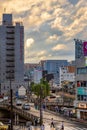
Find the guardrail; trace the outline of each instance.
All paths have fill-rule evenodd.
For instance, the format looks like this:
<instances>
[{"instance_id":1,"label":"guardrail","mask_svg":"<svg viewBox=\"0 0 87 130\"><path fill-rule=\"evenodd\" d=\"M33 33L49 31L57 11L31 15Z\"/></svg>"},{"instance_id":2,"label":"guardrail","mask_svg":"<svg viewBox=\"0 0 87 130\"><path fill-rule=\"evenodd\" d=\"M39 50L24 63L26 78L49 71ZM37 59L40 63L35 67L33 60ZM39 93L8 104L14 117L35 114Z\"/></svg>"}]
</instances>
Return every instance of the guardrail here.
<instances>
[{"instance_id":1,"label":"guardrail","mask_svg":"<svg viewBox=\"0 0 87 130\"><path fill-rule=\"evenodd\" d=\"M71 102L46 102L46 106L58 106L56 105L60 106L64 106L68 107L73 106L73 103Z\"/></svg>"},{"instance_id":2,"label":"guardrail","mask_svg":"<svg viewBox=\"0 0 87 130\"><path fill-rule=\"evenodd\" d=\"M13 107L13 113L15 113L19 115L25 119L27 120L31 120L31 121L34 125L34 120L37 119L39 119L39 116L35 116L35 115L21 109L14 106ZM0 108L10 111L11 109L10 105L8 104L0 104Z\"/></svg>"}]
</instances>

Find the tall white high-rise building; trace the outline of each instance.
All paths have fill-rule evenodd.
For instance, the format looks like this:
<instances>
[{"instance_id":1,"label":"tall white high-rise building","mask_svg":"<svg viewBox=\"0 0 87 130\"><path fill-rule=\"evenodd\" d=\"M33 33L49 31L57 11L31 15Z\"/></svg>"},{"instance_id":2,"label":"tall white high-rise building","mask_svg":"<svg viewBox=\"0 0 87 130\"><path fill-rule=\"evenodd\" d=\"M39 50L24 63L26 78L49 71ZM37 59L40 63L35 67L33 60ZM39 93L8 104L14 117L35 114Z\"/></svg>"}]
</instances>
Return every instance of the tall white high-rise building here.
<instances>
[{"instance_id":1,"label":"tall white high-rise building","mask_svg":"<svg viewBox=\"0 0 87 130\"><path fill-rule=\"evenodd\" d=\"M14 23L12 19L12 14L3 14L3 18L2 23L0 26L0 92L2 93L6 92L7 93L10 88L10 79L11 81L11 85L14 91L15 92L21 84L22 86L24 82L24 27L22 23L18 22Z\"/></svg>"}]
</instances>

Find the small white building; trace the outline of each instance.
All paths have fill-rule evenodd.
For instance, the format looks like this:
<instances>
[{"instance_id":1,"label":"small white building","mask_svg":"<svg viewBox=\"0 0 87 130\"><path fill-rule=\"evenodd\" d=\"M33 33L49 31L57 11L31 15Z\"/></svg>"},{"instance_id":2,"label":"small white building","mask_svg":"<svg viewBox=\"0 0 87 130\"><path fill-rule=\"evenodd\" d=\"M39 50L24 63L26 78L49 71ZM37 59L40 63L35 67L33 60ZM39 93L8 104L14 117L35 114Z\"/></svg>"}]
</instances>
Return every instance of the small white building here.
<instances>
[{"instance_id":1,"label":"small white building","mask_svg":"<svg viewBox=\"0 0 87 130\"><path fill-rule=\"evenodd\" d=\"M39 83L41 78L42 78L42 71L37 69L34 69L34 83Z\"/></svg>"},{"instance_id":2,"label":"small white building","mask_svg":"<svg viewBox=\"0 0 87 130\"><path fill-rule=\"evenodd\" d=\"M26 93L26 88L23 86L21 86L18 90L18 96L21 97L25 97Z\"/></svg>"},{"instance_id":3,"label":"small white building","mask_svg":"<svg viewBox=\"0 0 87 130\"><path fill-rule=\"evenodd\" d=\"M61 85L64 81L73 82L75 81L75 67L71 66L63 66L65 67L60 67L60 87Z\"/></svg>"}]
</instances>

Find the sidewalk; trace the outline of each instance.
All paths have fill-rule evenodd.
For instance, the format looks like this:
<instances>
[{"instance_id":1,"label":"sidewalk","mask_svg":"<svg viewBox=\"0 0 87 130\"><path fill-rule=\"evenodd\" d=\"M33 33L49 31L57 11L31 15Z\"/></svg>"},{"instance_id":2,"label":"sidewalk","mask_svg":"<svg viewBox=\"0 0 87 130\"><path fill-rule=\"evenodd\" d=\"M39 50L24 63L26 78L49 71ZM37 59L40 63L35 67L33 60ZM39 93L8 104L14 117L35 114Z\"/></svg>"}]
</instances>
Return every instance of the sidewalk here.
<instances>
[{"instance_id":1,"label":"sidewalk","mask_svg":"<svg viewBox=\"0 0 87 130\"><path fill-rule=\"evenodd\" d=\"M64 117L69 120L78 122L83 123L86 125L87 125L87 120L80 119L68 117L69 116L64 116L63 114L57 113L55 112L50 110L46 110L46 111L51 113L55 115L57 115L61 117Z\"/></svg>"}]
</instances>

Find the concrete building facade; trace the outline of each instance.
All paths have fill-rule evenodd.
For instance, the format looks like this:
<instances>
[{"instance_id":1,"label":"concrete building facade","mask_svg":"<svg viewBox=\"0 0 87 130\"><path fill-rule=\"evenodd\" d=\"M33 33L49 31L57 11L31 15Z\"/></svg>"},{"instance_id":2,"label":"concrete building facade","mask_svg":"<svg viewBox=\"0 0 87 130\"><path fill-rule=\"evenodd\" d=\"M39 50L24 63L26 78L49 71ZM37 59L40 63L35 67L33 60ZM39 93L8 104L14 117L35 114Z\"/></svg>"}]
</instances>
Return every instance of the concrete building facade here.
<instances>
[{"instance_id":1,"label":"concrete building facade","mask_svg":"<svg viewBox=\"0 0 87 130\"><path fill-rule=\"evenodd\" d=\"M60 73L59 68L63 66L67 66L68 64L67 60L47 60L44 62L43 69L46 70L47 70L48 74L53 74L54 78L54 85L55 83L58 87L60 85L60 81L59 77Z\"/></svg>"},{"instance_id":2,"label":"concrete building facade","mask_svg":"<svg viewBox=\"0 0 87 130\"><path fill-rule=\"evenodd\" d=\"M73 66L67 66L63 67L60 67L60 87L63 87L61 86L64 81L69 82L75 82L75 67Z\"/></svg>"},{"instance_id":3,"label":"concrete building facade","mask_svg":"<svg viewBox=\"0 0 87 130\"><path fill-rule=\"evenodd\" d=\"M76 79L75 77L76 89L76 98L75 105L77 112L77 118L84 119L86 119L87 121L87 49L86 45L87 47L87 42L85 42L81 40L76 39L75 42L75 55L76 69L76 73L75 75ZM84 46L85 44L85 48ZM86 56L85 54L86 52Z\"/></svg>"},{"instance_id":4,"label":"concrete building facade","mask_svg":"<svg viewBox=\"0 0 87 130\"><path fill-rule=\"evenodd\" d=\"M2 23L0 26L0 91L1 93L6 92L8 91L10 87L10 82L9 84L10 80L12 84L12 88L16 91L17 88L21 85L23 85L24 81L24 27L22 23L18 22L14 23L12 19L12 14L3 14Z\"/></svg>"}]
</instances>

